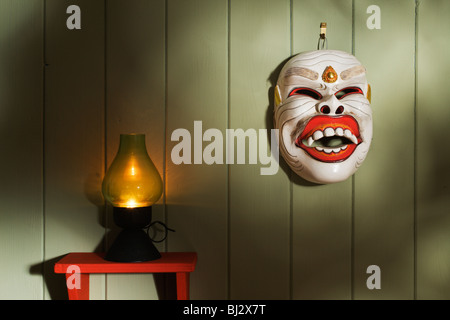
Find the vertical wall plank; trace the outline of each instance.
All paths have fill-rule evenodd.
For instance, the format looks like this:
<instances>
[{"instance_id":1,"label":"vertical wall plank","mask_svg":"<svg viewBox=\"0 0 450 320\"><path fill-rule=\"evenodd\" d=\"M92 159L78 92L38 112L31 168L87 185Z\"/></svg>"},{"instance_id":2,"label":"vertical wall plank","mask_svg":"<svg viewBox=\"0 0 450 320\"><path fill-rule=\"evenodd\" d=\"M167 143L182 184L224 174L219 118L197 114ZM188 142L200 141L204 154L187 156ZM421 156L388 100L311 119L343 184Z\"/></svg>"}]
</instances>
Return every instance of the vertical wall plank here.
<instances>
[{"instance_id":1,"label":"vertical wall plank","mask_svg":"<svg viewBox=\"0 0 450 320\"><path fill-rule=\"evenodd\" d=\"M351 295L351 265L352 201L352 177L343 182L326 185L313 185L291 173L293 183L292 204L293 216L292 220L293 248L293 299L349 299ZM318 1L296 0L293 7L293 54L317 49L321 22L327 22L327 35L328 49L352 53L352 0L324 0Z\"/></svg>"},{"instance_id":2,"label":"vertical wall plank","mask_svg":"<svg viewBox=\"0 0 450 320\"><path fill-rule=\"evenodd\" d=\"M106 26L107 42L106 58L107 62L107 89L106 130L107 164L110 165L118 150L120 133L145 133L147 150L162 178L164 178L165 120L165 0L150 1L144 0L123 1L119 0L109 0L107 4ZM153 275L121 275L107 275L107 299L153 299L163 298L164 292L156 290ZM153 206L153 220L164 220L164 195ZM114 224L110 210L108 210L108 227L114 230L108 238L108 245L113 241L118 229ZM158 245L159 251L164 251L164 245Z\"/></svg>"},{"instance_id":3,"label":"vertical wall plank","mask_svg":"<svg viewBox=\"0 0 450 320\"><path fill-rule=\"evenodd\" d=\"M1 201L0 218L0 250L1 254L0 265L0 299L43 299L43 282L41 277L43 250L42 244L43 234L42 224L43 220L42 203L42 127L43 105L43 10L42 1L0 1L0 86L0 146L2 153L0 160L0 197Z\"/></svg>"},{"instance_id":4,"label":"vertical wall plank","mask_svg":"<svg viewBox=\"0 0 450 320\"><path fill-rule=\"evenodd\" d=\"M104 1L78 0L74 1L48 0L46 4L46 42L45 117L45 165L44 169L45 189L45 259L48 260L73 251L86 251L103 250L104 223L103 219L104 203L101 194L101 182L104 170ZM81 29L69 30L66 26L66 21L69 16L66 12L68 5L78 5L81 10ZM65 298L52 296L53 283L48 286L49 298ZM47 272L50 276L53 271L53 263L47 263ZM99 287L99 297L104 294ZM96 278L101 284L101 278Z\"/></svg>"},{"instance_id":5,"label":"vertical wall plank","mask_svg":"<svg viewBox=\"0 0 450 320\"><path fill-rule=\"evenodd\" d=\"M217 129L224 137L227 124L227 0L170 0L168 4L167 83L167 178L166 182L168 225L177 231L169 235L168 244L168 251L196 251L199 255L197 268L191 277L191 299L227 299L227 168L225 164L206 164L200 159L203 164L194 164L194 139L201 152L210 142L201 142L203 132L209 129ZM178 129L187 129L191 138L191 164L174 164L172 157L172 149L180 142L171 140L172 133ZM199 121L202 127L201 134L194 138L194 121Z\"/></svg>"},{"instance_id":6,"label":"vertical wall plank","mask_svg":"<svg viewBox=\"0 0 450 320\"><path fill-rule=\"evenodd\" d=\"M449 134L448 129L450 121L450 110L448 106L448 98L445 91L450 82L448 75L450 71L450 66L448 58L450 53L450 43L448 35L450 24L450 3L446 1L421 1L418 10L418 48L417 135L417 299L450 299L450 273L449 269L450 253L450 238L449 234L450 222L449 210L450 204L450 193L449 189L450 173L448 166L450 162L450 153L447 147Z\"/></svg>"},{"instance_id":7,"label":"vertical wall plank","mask_svg":"<svg viewBox=\"0 0 450 320\"><path fill-rule=\"evenodd\" d=\"M372 87L372 103L374 130L372 145L366 160L355 176L354 273L354 299L411 299L414 295L414 98L415 8L415 1L377 1L381 15L381 29L369 29L365 23L372 13L367 13L367 9L374 1L355 1L355 54L367 68L369 82ZM370 265L378 265L381 270L381 289L367 289L366 282L369 275L365 272Z\"/></svg>"},{"instance_id":8,"label":"vertical wall plank","mask_svg":"<svg viewBox=\"0 0 450 320\"><path fill-rule=\"evenodd\" d=\"M266 166L257 161L257 164L249 164L249 155L254 145L247 141L245 150L235 150L246 153L246 164L230 164L229 182L230 232L230 299L288 299L290 295L290 257L289 200L290 192L288 176L281 167L275 175L260 175L260 168ZM289 17L290 1L240 1L230 0L230 96L229 125L230 129L254 130L258 133L259 129L270 130L273 126L273 96L269 93L272 86L273 75L280 63L288 57L290 52L289 29L290 21Z\"/></svg>"}]
</instances>

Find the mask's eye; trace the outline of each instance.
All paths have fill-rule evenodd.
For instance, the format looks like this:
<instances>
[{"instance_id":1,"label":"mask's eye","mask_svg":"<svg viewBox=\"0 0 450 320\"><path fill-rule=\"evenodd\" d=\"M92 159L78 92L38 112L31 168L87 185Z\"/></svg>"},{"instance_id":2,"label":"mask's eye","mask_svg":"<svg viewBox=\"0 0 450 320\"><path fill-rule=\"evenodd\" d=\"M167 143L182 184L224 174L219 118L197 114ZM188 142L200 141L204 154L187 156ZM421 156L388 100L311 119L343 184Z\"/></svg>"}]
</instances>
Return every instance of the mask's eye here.
<instances>
[{"instance_id":1,"label":"mask's eye","mask_svg":"<svg viewBox=\"0 0 450 320\"><path fill-rule=\"evenodd\" d=\"M308 88L297 88L295 89L294 89L290 92L289 97L291 96L298 95L303 95L308 96L316 100L318 100L322 99L322 95L316 91L312 89Z\"/></svg>"},{"instance_id":2,"label":"mask's eye","mask_svg":"<svg viewBox=\"0 0 450 320\"><path fill-rule=\"evenodd\" d=\"M352 94L363 94L362 90L360 88L356 87L347 87L335 93L336 98L340 100L345 97Z\"/></svg>"}]
</instances>

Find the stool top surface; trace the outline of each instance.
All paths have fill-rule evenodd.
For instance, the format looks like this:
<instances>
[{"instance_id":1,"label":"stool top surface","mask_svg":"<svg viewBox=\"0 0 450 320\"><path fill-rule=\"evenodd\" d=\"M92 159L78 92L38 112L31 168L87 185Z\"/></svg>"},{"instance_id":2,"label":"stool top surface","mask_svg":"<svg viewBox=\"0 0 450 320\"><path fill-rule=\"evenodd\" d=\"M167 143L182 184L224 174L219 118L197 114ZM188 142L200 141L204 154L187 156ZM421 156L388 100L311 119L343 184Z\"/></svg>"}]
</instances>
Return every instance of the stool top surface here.
<instances>
[{"instance_id":1,"label":"stool top surface","mask_svg":"<svg viewBox=\"0 0 450 320\"><path fill-rule=\"evenodd\" d=\"M69 273L73 273L73 266L79 267L79 273L157 273L190 272L194 271L197 261L197 253L193 252L161 252L161 258L153 261L125 263L121 262L112 262L104 259L104 253L96 253L74 252L66 255L62 259L55 263L54 270L55 273L66 273L69 267L72 267Z\"/></svg>"}]
</instances>

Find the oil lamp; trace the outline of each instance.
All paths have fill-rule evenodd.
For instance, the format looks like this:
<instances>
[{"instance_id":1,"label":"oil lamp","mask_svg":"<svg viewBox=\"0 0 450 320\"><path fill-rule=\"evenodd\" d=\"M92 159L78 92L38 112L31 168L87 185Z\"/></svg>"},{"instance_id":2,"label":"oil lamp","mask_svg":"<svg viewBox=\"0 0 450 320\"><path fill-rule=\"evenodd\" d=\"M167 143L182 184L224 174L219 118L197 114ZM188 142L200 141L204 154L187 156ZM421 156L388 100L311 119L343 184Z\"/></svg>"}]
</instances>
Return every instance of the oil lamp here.
<instances>
[{"instance_id":1,"label":"oil lamp","mask_svg":"<svg viewBox=\"0 0 450 320\"><path fill-rule=\"evenodd\" d=\"M105 260L120 262L141 262L159 259L161 256L148 235L143 229L151 224L152 216L152 205L160 198L163 188L162 180L147 152L144 134L121 134L118 152L104 178L102 186L102 191L105 198L113 207L113 216L115 224L122 229L105 255Z\"/></svg>"}]
</instances>

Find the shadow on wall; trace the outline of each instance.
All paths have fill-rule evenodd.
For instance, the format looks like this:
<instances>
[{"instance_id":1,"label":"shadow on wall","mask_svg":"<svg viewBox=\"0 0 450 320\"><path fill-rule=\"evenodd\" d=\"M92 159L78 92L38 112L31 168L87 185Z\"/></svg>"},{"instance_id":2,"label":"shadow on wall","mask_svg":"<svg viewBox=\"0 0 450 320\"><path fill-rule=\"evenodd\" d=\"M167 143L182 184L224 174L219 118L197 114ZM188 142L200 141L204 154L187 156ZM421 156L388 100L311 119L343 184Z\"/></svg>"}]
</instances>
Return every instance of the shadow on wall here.
<instances>
[{"instance_id":1,"label":"shadow on wall","mask_svg":"<svg viewBox=\"0 0 450 320\"><path fill-rule=\"evenodd\" d=\"M60 256L54 257L32 265L29 270L30 274L42 276L45 283L45 286L48 291L49 297L52 300L67 300L68 298L65 275L63 274L56 274L54 271L54 264L65 256L60 254ZM98 176L88 178L85 184L85 195L91 203L97 207L97 211L98 223L106 229L105 216L106 218L106 209L101 196L98 192ZM104 235L92 252L104 252L106 234ZM67 224L67 220L64 220L60 223ZM114 234L116 231L109 231Z\"/></svg>"},{"instance_id":2,"label":"shadow on wall","mask_svg":"<svg viewBox=\"0 0 450 320\"><path fill-rule=\"evenodd\" d=\"M55 263L64 257L64 255L59 256L31 266L29 269L30 275L38 275L43 277L47 289L51 300L67 300L68 296L66 284L66 279L64 274L56 274L53 269Z\"/></svg>"},{"instance_id":3,"label":"shadow on wall","mask_svg":"<svg viewBox=\"0 0 450 320\"><path fill-rule=\"evenodd\" d=\"M26 299L42 296L40 288L42 281L27 274L27 267L42 257L42 196L43 192L42 179L42 83L42 56L41 1L2 1L0 7L0 40L1 46L0 61L1 65L0 80L0 146L2 150L0 165L3 169L0 175L0 190L2 205L0 224L1 277L2 289L1 296L7 299Z\"/></svg>"},{"instance_id":4,"label":"shadow on wall","mask_svg":"<svg viewBox=\"0 0 450 320\"><path fill-rule=\"evenodd\" d=\"M417 231L418 240L417 253L417 294L419 299L448 299L450 295L450 270L449 266L450 256L450 237L449 233L450 219L449 211L450 201L450 171L449 167L450 159L450 152L446 145L450 136L448 132L448 127L450 116L448 98L441 90L449 83L448 78L441 76L450 73L450 65L448 58L450 49L448 40L442 41L441 37L426 37L441 23L438 18L433 24L418 24L424 30L419 39L419 47L417 123ZM433 3L434 7L448 7L447 5Z\"/></svg>"}]
</instances>

